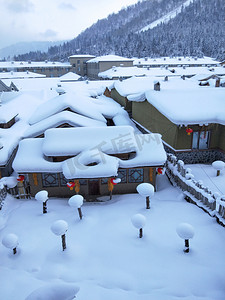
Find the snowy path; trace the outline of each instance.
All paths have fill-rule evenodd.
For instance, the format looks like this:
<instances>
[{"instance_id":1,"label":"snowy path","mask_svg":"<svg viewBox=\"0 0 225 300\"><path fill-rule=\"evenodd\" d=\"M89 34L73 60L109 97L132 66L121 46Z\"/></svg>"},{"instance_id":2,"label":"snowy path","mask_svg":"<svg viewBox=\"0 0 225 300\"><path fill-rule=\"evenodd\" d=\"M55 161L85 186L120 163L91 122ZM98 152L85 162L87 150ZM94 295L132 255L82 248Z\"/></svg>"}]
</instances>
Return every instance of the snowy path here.
<instances>
[{"instance_id":1,"label":"snowy path","mask_svg":"<svg viewBox=\"0 0 225 300\"><path fill-rule=\"evenodd\" d=\"M18 200L20 205L13 201L7 207L9 213L6 227L0 231L0 240L8 233L15 233L19 238L19 244L18 255L13 256L9 250L0 245L0 265L1 299L8 300L24 300L35 289L47 283L73 283L79 286L80 290L77 295L77 300L176 300L180 299L191 300L225 300L225 262L224 258L225 244L225 230L214 219L197 207L184 200L180 191L169 184L165 176L160 176L158 183L158 190L151 201L151 210L145 210L145 200L137 194L121 195L113 195L113 202L108 202L100 205L87 203L81 208L85 218L80 222L76 209L72 210L67 203L67 199L52 199L48 201L48 214L42 215L42 206L34 200ZM190 254L183 254L184 242L176 235L176 226L182 222L187 222L193 225L195 232L194 239L190 241ZM60 218L68 221L69 227L66 235L67 247L66 251L62 253L60 237L56 237L50 230L52 223ZM138 230L133 227L130 218L137 213L141 213L147 218L143 239L138 238ZM60 298L53 300L65 300Z\"/></svg>"}]
</instances>

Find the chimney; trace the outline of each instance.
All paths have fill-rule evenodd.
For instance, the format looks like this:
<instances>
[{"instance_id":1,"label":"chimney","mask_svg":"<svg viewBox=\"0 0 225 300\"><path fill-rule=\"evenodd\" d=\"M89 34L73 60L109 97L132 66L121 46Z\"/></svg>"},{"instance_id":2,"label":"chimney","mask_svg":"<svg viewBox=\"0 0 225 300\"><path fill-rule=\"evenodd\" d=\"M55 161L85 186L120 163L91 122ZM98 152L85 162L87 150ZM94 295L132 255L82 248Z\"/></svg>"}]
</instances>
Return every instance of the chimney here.
<instances>
[{"instance_id":1,"label":"chimney","mask_svg":"<svg viewBox=\"0 0 225 300\"><path fill-rule=\"evenodd\" d=\"M154 84L154 90L156 91L160 91L160 84L157 80Z\"/></svg>"},{"instance_id":2,"label":"chimney","mask_svg":"<svg viewBox=\"0 0 225 300\"><path fill-rule=\"evenodd\" d=\"M182 75L181 77L184 81L185 79L185 75Z\"/></svg>"},{"instance_id":3,"label":"chimney","mask_svg":"<svg viewBox=\"0 0 225 300\"><path fill-rule=\"evenodd\" d=\"M164 81L168 81L168 76L165 76Z\"/></svg>"}]
</instances>

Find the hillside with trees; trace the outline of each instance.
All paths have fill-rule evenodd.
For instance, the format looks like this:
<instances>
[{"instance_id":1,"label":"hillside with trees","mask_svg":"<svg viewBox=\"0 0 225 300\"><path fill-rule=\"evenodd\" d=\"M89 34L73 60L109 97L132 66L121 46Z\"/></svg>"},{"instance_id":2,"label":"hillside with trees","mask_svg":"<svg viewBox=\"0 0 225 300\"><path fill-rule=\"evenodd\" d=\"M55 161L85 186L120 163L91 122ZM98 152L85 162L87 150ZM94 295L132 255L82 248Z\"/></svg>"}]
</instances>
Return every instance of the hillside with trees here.
<instances>
[{"instance_id":1,"label":"hillside with trees","mask_svg":"<svg viewBox=\"0 0 225 300\"><path fill-rule=\"evenodd\" d=\"M16 60L40 60L44 59L59 60L67 60L68 56L75 54L90 54L98 56L100 55L113 54L129 57L135 57L178 56L209 56L220 60L225 59L225 26L224 22L225 10L224 0L194 0L187 7L183 7L180 13L178 14L168 22L162 23L151 29L144 31L139 31L144 27L167 14L186 2L186 0L145 0L121 10L116 14L111 14L107 18L100 20L80 34L72 40L57 46L50 47L46 53L38 52L33 52L15 57Z\"/></svg>"}]
</instances>

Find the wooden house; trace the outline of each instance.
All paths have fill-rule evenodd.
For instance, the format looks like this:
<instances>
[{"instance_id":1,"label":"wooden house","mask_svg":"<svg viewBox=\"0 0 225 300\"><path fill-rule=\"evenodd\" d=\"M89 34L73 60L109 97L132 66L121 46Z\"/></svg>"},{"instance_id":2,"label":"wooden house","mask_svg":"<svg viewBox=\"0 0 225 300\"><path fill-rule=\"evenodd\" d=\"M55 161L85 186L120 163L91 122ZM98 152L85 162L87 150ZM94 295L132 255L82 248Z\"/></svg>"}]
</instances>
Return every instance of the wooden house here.
<instances>
[{"instance_id":1,"label":"wooden house","mask_svg":"<svg viewBox=\"0 0 225 300\"><path fill-rule=\"evenodd\" d=\"M111 91L111 97L123 106L128 111L139 128L143 132L157 132L161 134L166 151L173 153L183 160L187 163L209 163L218 159L225 160L225 103L224 99L225 91L223 87L215 87L215 79L211 85L207 86L199 86L198 80L183 80L178 78L167 81L160 81L160 89L154 89L154 84L149 80L149 84L141 89L134 86L141 87L138 81L142 80L141 78L137 79L132 78L121 82L117 81ZM146 79L144 83L147 84Z\"/></svg>"},{"instance_id":2,"label":"wooden house","mask_svg":"<svg viewBox=\"0 0 225 300\"><path fill-rule=\"evenodd\" d=\"M149 182L155 185L156 168L163 167L166 160L166 154L163 148L160 134L137 134L131 126L109 126L111 127L73 128L59 128L46 130L44 138L35 138L25 139L21 141L13 165L14 170L19 174L25 176L29 182L32 197L39 191L44 189L48 191L49 196L66 197L70 197L79 191L87 200L95 199L101 196L109 195L109 185L112 178L120 177L121 182L114 187L113 193L131 193L136 192L136 186L140 183L145 182Z\"/></svg>"}]
</instances>

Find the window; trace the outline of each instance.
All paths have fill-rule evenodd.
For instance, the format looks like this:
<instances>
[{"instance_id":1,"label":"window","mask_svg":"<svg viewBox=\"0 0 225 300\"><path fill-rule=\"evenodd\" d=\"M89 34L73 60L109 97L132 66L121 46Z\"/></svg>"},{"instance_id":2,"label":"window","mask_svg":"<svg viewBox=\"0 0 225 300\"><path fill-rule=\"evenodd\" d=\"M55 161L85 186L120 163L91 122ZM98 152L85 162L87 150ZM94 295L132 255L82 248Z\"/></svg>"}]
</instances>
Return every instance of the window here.
<instances>
[{"instance_id":1,"label":"window","mask_svg":"<svg viewBox=\"0 0 225 300\"><path fill-rule=\"evenodd\" d=\"M194 133L193 131L192 145L192 149L208 149L209 147L209 142L210 132L208 131L204 131L198 132L200 131L195 131Z\"/></svg>"},{"instance_id":2,"label":"window","mask_svg":"<svg viewBox=\"0 0 225 300\"><path fill-rule=\"evenodd\" d=\"M125 169L119 169L118 172L118 176L121 180L121 183L126 183L127 181L127 170Z\"/></svg>"},{"instance_id":3,"label":"window","mask_svg":"<svg viewBox=\"0 0 225 300\"><path fill-rule=\"evenodd\" d=\"M87 185L87 180L85 179L79 179L80 186L81 185Z\"/></svg>"},{"instance_id":4,"label":"window","mask_svg":"<svg viewBox=\"0 0 225 300\"><path fill-rule=\"evenodd\" d=\"M60 179L60 186L67 186L67 181L63 174L64 173L60 173L59 175Z\"/></svg>"},{"instance_id":5,"label":"window","mask_svg":"<svg viewBox=\"0 0 225 300\"><path fill-rule=\"evenodd\" d=\"M42 186L45 187L54 187L59 186L58 175L57 173L49 173L45 174L42 174Z\"/></svg>"},{"instance_id":6,"label":"window","mask_svg":"<svg viewBox=\"0 0 225 300\"><path fill-rule=\"evenodd\" d=\"M142 169L129 169L128 176L128 182L131 183L140 183L144 181L144 170Z\"/></svg>"},{"instance_id":7,"label":"window","mask_svg":"<svg viewBox=\"0 0 225 300\"><path fill-rule=\"evenodd\" d=\"M101 180L101 184L107 184L108 182L108 178L102 178Z\"/></svg>"}]
</instances>

